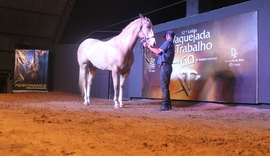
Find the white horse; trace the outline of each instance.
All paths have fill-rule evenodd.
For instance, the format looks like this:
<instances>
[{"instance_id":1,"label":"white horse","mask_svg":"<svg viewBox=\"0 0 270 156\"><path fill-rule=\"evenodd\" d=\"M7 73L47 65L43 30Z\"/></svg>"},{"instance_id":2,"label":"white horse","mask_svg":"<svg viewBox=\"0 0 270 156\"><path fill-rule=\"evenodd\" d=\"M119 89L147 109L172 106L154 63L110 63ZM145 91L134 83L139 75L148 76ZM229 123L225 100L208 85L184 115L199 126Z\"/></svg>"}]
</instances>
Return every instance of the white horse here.
<instances>
[{"instance_id":1,"label":"white horse","mask_svg":"<svg viewBox=\"0 0 270 156\"><path fill-rule=\"evenodd\" d=\"M133 49L139 37L151 45L155 45L155 40L151 21L147 18L140 15L140 17L132 22L124 28L120 34L114 37L107 41L102 41L95 39L87 39L82 42L79 47L77 53L77 57L80 69L79 74L79 84L84 100L84 105L90 105L90 95L91 85L95 72L96 68L104 70L111 70L114 88L114 107L116 108L123 107L122 99L123 93L123 86L125 80L129 74L131 66L134 60ZM118 75L120 75L119 95L117 99L118 87Z\"/></svg>"}]
</instances>

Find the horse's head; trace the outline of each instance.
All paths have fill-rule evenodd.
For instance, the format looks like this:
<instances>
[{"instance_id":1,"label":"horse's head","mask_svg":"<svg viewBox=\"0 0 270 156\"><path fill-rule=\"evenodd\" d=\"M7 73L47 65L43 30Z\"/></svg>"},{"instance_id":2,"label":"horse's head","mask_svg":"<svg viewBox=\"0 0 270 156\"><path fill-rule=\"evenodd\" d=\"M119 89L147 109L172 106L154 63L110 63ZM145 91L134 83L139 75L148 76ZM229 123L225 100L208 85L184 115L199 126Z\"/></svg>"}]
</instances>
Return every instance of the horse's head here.
<instances>
[{"instance_id":1,"label":"horse's head","mask_svg":"<svg viewBox=\"0 0 270 156\"><path fill-rule=\"evenodd\" d=\"M143 17L140 13L141 27L139 34L139 37L152 46L154 46L156 42L155 39L153 29L152 31L153 26L150 20L151 19L146 18L148 17Z\"/></svg>"}]
</instances>

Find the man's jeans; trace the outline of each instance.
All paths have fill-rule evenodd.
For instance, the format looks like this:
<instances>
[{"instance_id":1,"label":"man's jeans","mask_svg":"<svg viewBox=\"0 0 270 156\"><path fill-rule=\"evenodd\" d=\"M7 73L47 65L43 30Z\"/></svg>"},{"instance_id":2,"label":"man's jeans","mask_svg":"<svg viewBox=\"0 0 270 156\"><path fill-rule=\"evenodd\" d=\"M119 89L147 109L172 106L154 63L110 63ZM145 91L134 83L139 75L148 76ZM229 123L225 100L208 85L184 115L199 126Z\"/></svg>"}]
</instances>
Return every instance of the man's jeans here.
<instances>
[{"instance_id":1,"label":"man's jeans","mask_svg":"<svg viewBox=\"0 0 270 156\"><path fill-rule=\"evenodd\" d=\"M171 104L169 88L171 74L172 72L172 66L170 64L164 63L163 63L160 68L160 87L162 91L163 95L163 100L162 105L170 106Z\"/></svg>"}]
</instances>

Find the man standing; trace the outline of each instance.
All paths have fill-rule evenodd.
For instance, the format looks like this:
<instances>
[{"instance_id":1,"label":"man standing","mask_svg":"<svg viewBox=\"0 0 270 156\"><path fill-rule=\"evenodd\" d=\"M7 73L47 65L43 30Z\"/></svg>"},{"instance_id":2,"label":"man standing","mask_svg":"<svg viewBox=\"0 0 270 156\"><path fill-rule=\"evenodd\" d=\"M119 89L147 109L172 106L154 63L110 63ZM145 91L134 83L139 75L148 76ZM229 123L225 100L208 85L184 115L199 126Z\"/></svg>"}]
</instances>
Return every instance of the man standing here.
<instances>
[{"instance_id":1,"label":"man standing","mask_svg":"<svg viewBox=\"0 0 270 156\"><path fill-rule=\"evenodd\" d=\"M172 65L175 53L175 50L173 41L175 34L172 30L170 30L166 32L165 36L166 40L163 43L159 48L151 47L151 46L147 44L146 47L152 52L158 55L158 59L157 62L160 66L160 85L162 92L163 95L163 99L162 104L158 110L162 111L166 111L171 110L171 102L169 89L170 79L172 71Z\"/></svg>"}]
</instances>

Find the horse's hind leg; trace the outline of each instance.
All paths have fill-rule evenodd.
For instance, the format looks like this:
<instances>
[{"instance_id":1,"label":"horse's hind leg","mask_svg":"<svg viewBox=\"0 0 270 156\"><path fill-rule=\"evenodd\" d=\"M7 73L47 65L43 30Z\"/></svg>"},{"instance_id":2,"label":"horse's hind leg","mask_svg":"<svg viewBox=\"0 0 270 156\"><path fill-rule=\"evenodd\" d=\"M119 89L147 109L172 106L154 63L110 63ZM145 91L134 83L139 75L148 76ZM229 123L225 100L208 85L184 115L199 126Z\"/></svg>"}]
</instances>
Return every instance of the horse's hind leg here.
<instances>
[{"instance_id":1,"label":"horse's hind leg","mask_svg":"<svg viewBox=\"0 0 270 156\"><path fill-rule=\"evenodd\" d=\"M84 105L89 105L90 103L90 94L92 81L95 73L95 68L92 66L87 65L89 64L83 64L80 68L80 86L82 90L84 98Z\"/></svg>"},{"instance_id":2,"label":"horse's hind leg","mask_svg":"<svg viewBox=\"0 0 270 156\"><path fill-rule=\"evenodd\" d=\"M80 65L79 78L79 84L81 91L84 101L84 105L86 105L90 104L90 101L88 97L87 90L87 79L88 75L87 77L88 69L86 62L85 64Z\"/></svg>"},{"instance_id":3,"label":"horse's hind leg","mask_svg":"<svg viewBox=\"0 0 270 156\"><path fill-rule=\"evenodd\" d=\"M91 89L92 81L94 77L96 69L96 68L91 65L90 66L88 70L87 77L87 84L86 88L87 88L86 92L87 96L87 103L90 104L90 97Z\"/></svg>"}]
</instances>

